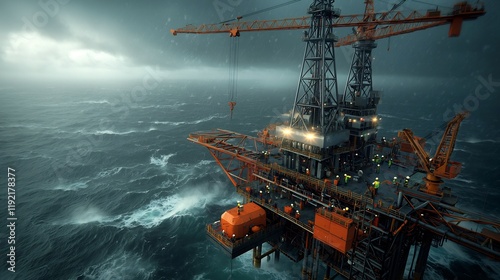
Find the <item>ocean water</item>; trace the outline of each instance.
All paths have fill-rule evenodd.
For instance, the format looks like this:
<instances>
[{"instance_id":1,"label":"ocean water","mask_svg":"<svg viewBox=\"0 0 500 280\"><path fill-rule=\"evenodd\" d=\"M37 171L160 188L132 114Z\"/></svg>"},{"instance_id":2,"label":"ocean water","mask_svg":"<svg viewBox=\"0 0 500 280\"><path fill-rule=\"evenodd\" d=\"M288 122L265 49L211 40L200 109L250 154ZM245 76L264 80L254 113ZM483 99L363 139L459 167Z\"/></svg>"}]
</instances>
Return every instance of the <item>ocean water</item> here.
<instances>
[{"instance_id":1,"label":"ocean water","mask_svg":"<svg viewBox=\"0 0 500 280\"><path fill-rule=\"evenodd\" d=\"M294 97L294 86L272 86L255 83L241 83L234 115L230 121L225 83L216 81L164 81L157 87L137 97L132 90L140 82L117 85L53 85L0 87L0 178L3 184L0 205L4 205L0 215L5 224L6 206L7 167L16 169L16 273L7 272L7 233L5 225L0 232L2 263L0 279L299 279L301 267L282 257L279 263L263 261L262 269L253 269L251 262L251 252L231 261L205 238L205 224L218 220L221 214L238 200L230 184L206 150L185 140L190 132L220 128L253 135L268 124L286 119ZM458 207L481 213L490 218L498 219L500 215L500 187L498 157L500 138L499 119L493 115L499 98L491 95L477 106L462 126L453 159L464 162L464 168L458 179L448 183L461 198ZM385 94L379 110L382 120L379 135L391 137L401 128L413 128L417 134L424 135L444 122L443 113L455 103L462 104L478 82L474 79L461 88L451 89L447 84L439 85L436 93L429 94L429 86L382 82ZM499 279L500 273L499 264L449 241L441 248L432 248L425 279Z\"/></svg>"}]
</instances>

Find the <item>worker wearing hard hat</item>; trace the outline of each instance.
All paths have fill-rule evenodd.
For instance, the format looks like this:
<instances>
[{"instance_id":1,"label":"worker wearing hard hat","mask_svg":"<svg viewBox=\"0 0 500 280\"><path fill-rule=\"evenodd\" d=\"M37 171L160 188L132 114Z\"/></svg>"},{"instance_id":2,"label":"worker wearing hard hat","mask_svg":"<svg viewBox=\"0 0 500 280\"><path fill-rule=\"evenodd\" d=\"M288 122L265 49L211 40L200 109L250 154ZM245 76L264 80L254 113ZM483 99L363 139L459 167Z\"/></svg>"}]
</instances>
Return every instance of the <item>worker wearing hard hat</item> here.
<instances>
[{"instance_id":1,"label":"worker wearing hard hat","mask_svg":"<svg viewBox=\"0 0 500 280\"><path fill-rule=\"evenodd\" d=\"M339 175L336 175L335 179L334 180L334 186L338 186L339 185L339 181L340 179Z\"/></svg>"},{"instance_id":2,"label":"worker wearing hard hat","mask_svg":"<svg viewBox=\"0 0 500 280\"><path fill-rule=\"evenodd\" d=\"M380 186L380 183L378 177L377 177L373 183L373 185L375 192L375 196L378 192L378 190Z\"/></svg>"},{"instance_id":3,"label":"worker wearing hard hat","mask_svg":"<svg viewBox=\"0 0 500 280\"><path fill-rule=\"evenodd\" d=\"M344 174L344 179L345 185L347 185L349 180L351 177L349 174Z\"/></svg>"}]
</instances>

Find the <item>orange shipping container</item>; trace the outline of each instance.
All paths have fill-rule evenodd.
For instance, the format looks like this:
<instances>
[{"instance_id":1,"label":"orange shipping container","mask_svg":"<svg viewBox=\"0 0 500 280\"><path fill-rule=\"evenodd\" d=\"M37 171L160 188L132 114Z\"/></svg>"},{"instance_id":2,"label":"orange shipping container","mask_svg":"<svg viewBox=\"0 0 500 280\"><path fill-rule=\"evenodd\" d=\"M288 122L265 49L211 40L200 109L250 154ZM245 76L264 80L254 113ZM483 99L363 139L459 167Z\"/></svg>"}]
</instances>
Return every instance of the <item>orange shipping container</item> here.
<instances>
[{"instance_id":1,"label":"orange shipping container","mask_svg":"<svg viewBox=\"0 0 500 280\"><path fill-rule=\"evenodd\" d=\"M238 216L238 206L228 210L221 215L221 229L224 230L227 236L231 238L234 233L235 238L241 238L250 233L253 226L257 226L264 227L266 224L266 215L265 210L256 204L252 202L244 205L243 206Z\"/></svg>"}]
</instances>

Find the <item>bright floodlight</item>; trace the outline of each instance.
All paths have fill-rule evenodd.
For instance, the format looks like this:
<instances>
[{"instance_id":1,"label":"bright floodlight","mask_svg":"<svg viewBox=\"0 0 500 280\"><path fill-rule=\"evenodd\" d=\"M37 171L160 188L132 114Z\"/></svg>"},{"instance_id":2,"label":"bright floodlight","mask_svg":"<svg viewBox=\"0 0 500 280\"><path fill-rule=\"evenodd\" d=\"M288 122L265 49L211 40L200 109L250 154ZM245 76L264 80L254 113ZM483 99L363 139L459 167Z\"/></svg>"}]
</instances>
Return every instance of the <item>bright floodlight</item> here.
<instances>
[{"instance_id":1,"label":"bright floodlight","mask_svg":"<svg viewBox=\"0 0 500 280\"><path fill-rule=\"evenodd\" d=\"M292 129L288 127L283 129L283 134L287 136L289 136L291 134L292 130Z\"/></svg>"},{"instance_id":2,"label":"bright floodlight","mask_svg":"<svg viewBox=\"0 0 500 280\"><path fill-rule=\"evenodd\" d=\"M308 140L313 140L315 137L314 133L308 133L307 132L306 137Z\"/></svg>"},{"instance_id":3,"label":"bright floodlight","mask_svg":"<svg viewBox=\"0 0 500 280\"><path fill-rule=\"evenodd\" d=\"M377 117L373 117L372 120L373 122L377 122L378 121Z\"/></svg>"}]
</instances>

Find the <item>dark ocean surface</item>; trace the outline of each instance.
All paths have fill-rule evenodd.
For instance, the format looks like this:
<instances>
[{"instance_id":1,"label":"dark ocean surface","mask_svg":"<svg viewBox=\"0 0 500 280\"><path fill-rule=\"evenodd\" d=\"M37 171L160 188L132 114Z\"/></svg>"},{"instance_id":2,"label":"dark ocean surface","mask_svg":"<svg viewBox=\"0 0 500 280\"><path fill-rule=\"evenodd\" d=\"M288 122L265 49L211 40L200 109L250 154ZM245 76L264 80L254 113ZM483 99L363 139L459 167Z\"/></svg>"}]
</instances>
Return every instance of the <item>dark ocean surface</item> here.
<instances>
[{"instance_id":1,"label":"dark ocean surface","mask_svg":"<svg viewBox=\"0 0 500 280\"><path fill-rule=\"evenodd\" d=\"M6 225L7 201L7 167L16 169L16 273L7 272L7 229L1 226L0 237L2 266L0 279L299 279L300 264L295 265L284 257L278 263L263 261L262 269L253 269L250 252L232 261L206 239L204 228L206 224L219 219L221 214L238 200L229 182L206 150L185 140L190 132L222 128L253 135L268 124L284 120L292 104L295 91L293 87L246 82L241 83L233 119L229 119L227 84L216 81L164 81L155 88L137 96L132 89L141 82L116 85L24 85L0 88L0 149L1 219ZM381 78L376 85L385 92L378 111L382 118L379 136L393 137L400 128L412 128L417 135L425 135L442 124L447 119L442 115L448 110L454 111L454 103L471 109L471 116L462 123L453 158L464 163L463 171L456 179L447 183L460 198L458 206L494 219L500 219L500 134L497 110L500 98L483 87L481 99L469 97L482 82L475 77L461 81L425 79L421 80ZM500 264L448 241L442 248L432 248L425 279L500 279Z\"/></svg>"}]
</instances>

